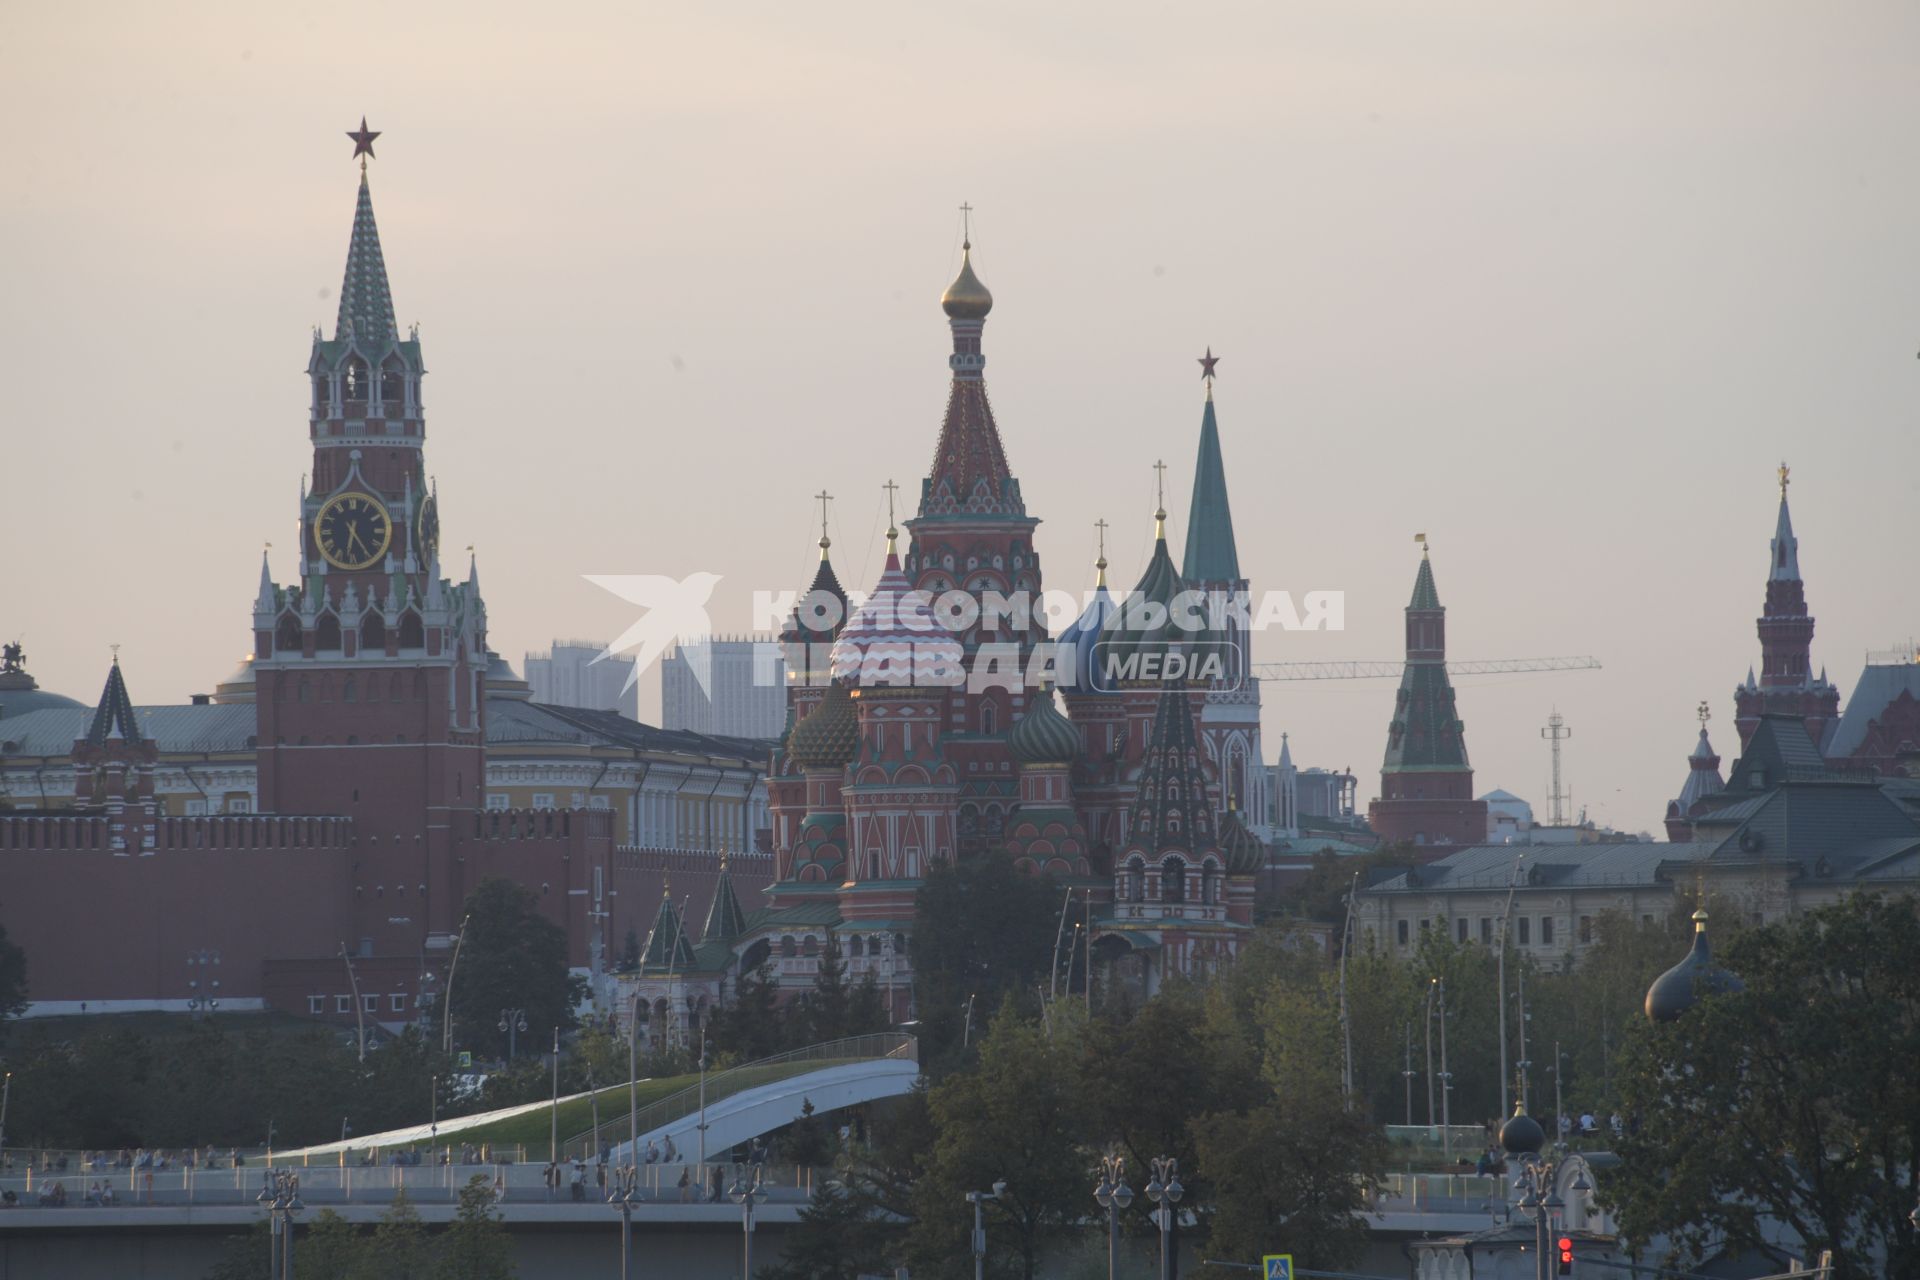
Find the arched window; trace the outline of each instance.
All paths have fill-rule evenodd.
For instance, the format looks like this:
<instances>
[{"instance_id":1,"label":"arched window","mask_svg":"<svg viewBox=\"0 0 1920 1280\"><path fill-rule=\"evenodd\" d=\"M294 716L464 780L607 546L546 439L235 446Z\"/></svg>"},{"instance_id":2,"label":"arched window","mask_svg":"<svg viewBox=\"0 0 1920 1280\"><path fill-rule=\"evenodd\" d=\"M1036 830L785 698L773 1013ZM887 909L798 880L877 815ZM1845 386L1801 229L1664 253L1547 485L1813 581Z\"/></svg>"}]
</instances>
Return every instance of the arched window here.
<instances>
[{"instance_id":1,"label":"arched window","mask_svg":"<svg viewBox=\"0 0 1920 1280\"><path fill-rule=\"evenodd\" d=\"M399 647L403 649L417 649L425 647L423 626L417 613L409 611L401 617L399 628Z\"/></svg>"},{"instance_id":2,"label":"arched window","mask_svg":"<svg viewBox=\"0 0 1920 1280\"><path fill-rule=\"evenodd\" d=\"M276 652L299 652L302 648L302 631L299 620L290 613L282 617L276 630L275 641Z\"/></svg>"},{"instance_id":3,"label":"arched window","mask_svg":"<svg viewBox=\"0 0 1920 1280\"><path fill-rule=\"evenodd\" d=\"M997 711L994 703L990 701L982 702L980 713L980 724L982 734L992 735L997 732Z\"/></svg>"},{"instance_id":4,"label":"arched window","mask_svg":"<svg viewBox=\"0 0 1920 1280\"><path fill-rule=\"evenodd\" d=\"M862 957L864 953L864 940L861 935L855 934L850 938L848 946L848 956L853 957Z\"/></svg>"},{"instance_id":5,"label":"arched window","mask_svg":"<svg viewBox=\"0 0 1920 1280\"><path fill-rule=\"evenodd\" d=\"M1145 898L1146 876L1144 864L1139 858L1130 861L1127 867L1127 885L1126 890L1127 900L1134 902L1142 902Z\"/></svg>"},{"instance_id":6,"label":"arched window","mask_svg":"<svg viewBox=\"0 0 1920 1280\"><path fill-rule=\"evenodd\" d=\"M1170 856L1162 863L1161 888L1161 901L1169 903L1180 903L1185 901L1185 876L1187 868L1184 860L1176 856Z\"/></svg>"},{"instance_id":7,"label":"arched window","mask_svg":"<svg viewBox=\"0 0 1920 1280\"><path fill-rule=\"evenodd\" d=\"M298 683L297 692L297 701L303 703L312 702L312 685L309 679L302 677Z\"/></svg>"},{"instance_id":8,"label":"arched window","mask_svg":"<svg viewBox=\"0 0 1920 1280\"><path fill-rule=\"evenodd\" d=\"M357 358L350 361L345 372L343 382L346 399L350 401L364 401L367 397L369 386L369 374L364 361Z\"/></svg>"},{"instance_id":9,"label":"arched window","mask_svg":"<svg viewBox=\"0 0 1920 1280\"><path fill-rule=\"evenodd\" d=\"M341 631L337 617L330 612L320 617L316 630L316 648L325 651L336 651L342 648Z\"/></svg>"},{"instance_id":10,"label":"arched window","mask_svg":"<svg viewBox=\"0 0 1920 1280\"><path fill-rule=\"evenodd\" d=\"M392 367L387 367L382 370L381 383L381 400L389 406L399 405L403 399L403 389L402 377L399 371Z\"/></svg>"},{"instance_id":11,"label":"arched window","mask_svg":"<svg viewBox=\"0 0 1920 1280\"><path fill-rule=\"evenodd\" d=\"M357 680L351 675L344 680L342 695L342 701L349 703L358 702L358 687Z\"/></svg>"},{"instance_id":12,"label":"arched window","mask_svg":"<svg viewBox=\"0 0 1920 1280\"><path fill-rule=\"evenodd\" d=\"M813 935L806 935L803 939L802 950L803 955L810 957L817 955L819 950L818 939Z\"/></svg>"},{"instance_id":13,"label":"arched window","mask_svg":"<svg viewBox=\"0 0 1920 1280\"><path fill-rule=\"evenodd\" d=\"M386 630L383 618L376 612L369 612L361 623L361 646L363 650L383 650L386 642Z\"/></svg>"},{"instance_id":14,"label":"arched window","mask_svg":"<svg viewBox=\"0 0 1920 1280\"><path fill-rule=\"evenodd\" d=\"M797 954L797 944L792 935L783 935L780 940L780 951L783 958L794 958Z\"/></svg>"}]
</instances>

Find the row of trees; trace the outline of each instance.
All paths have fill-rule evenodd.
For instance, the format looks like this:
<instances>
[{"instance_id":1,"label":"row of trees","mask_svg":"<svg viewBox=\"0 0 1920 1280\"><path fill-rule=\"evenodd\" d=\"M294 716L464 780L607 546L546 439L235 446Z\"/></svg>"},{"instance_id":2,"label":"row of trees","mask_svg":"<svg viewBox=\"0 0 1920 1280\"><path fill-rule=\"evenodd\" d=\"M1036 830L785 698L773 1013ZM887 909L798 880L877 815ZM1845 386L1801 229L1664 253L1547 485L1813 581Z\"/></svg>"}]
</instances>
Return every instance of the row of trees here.
<instances>
[{"instance_id":1,"label":"row of trees","mask_svg":"<svg viewBox=\"0 0 1920 1280\"><path fill-rule=\"evenodd\" d=\"M454 1221L436 1234L425 1227L403 1188L389 1209L372 1229L362 1229L326 1209L298 1228L294 1258L296 1280L511 1280L517 1274L511 1247L486 1178L476 1176L462 1189ZM252 1280L268 1272L272 1245L264 1219L249 1234L234 1239L206 1280Z\"/></svg>"}]
</instances>

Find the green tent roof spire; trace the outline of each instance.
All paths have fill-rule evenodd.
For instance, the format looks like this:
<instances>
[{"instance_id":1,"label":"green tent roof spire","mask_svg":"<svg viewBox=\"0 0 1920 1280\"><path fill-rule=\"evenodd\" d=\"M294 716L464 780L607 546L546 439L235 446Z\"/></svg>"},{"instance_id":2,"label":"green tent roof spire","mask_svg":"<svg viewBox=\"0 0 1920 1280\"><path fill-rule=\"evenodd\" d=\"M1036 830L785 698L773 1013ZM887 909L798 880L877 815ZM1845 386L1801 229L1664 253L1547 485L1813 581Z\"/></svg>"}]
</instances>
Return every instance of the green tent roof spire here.
<instances>
[{"instance_id":1,"label":"green tent roof spire","mask_svg":"<svg viewBox=\"0 0 1920 1280\"><path fill-rule=\"evenodd\" d=\"M131 745L142 744L145 738L135 715L116 654L88 731L87 740L92 746L102 746L111 739L120 739Z\"/></svg>"},{"instance_id":2,"label":"green tent roof spire","mask_svg":"<svg viewBox=\"0 0 1920 1280\"><path fill-rule=\"evenodd\" d=\"M1209 380L1202 421L1192 492L1182 576L1190 583L1232 582L1241 580L1215 409Z\"/></svg>"},{"instance_id":3,"label":"green tent roof spire","mask_svg":"<svg viewBox=\"0 0 1920 1280\"><path fill-rule=\"evenodd\" d=\"M712 902L701 938L702 943L731 942L745 932L744 915L734 890L726 856L723 852Z\"/></svg>"},{"instance_id":4,"label":"green tent roof spire","mask_svg":"<svg viewBox=\"0 0 1920 1280\"><path fill-rule=\"evenodd\" d=\"M675 970L682 971L691 969L695 963L692 949L687 939L682 918L672 899L670 887L664 889L660 907L641 958L641 969Z\"/></svg>"},{"instance_id":5,"label":"green tent roof spire","mask_svg":"<svg viewBox=\"0 0 1920 1280\"><path fill-rule=\"evenodd\" d=\"M398 335L379 235L373 212L367 175L362 171L350 244L341 290L334 337L337 342L351 334L366 342L398 341Z\"/></svg>"}]
</instances>

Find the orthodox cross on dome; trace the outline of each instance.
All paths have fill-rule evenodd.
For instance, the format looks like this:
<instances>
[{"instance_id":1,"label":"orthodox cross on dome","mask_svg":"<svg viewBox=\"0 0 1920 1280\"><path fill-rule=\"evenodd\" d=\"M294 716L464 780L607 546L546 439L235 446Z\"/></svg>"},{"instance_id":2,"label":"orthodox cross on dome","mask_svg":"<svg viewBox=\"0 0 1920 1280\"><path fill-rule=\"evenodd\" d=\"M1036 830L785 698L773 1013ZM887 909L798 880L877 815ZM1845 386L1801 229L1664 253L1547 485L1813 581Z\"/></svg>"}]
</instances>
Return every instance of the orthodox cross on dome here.
<instances>
[{"instance_id":1,"label":"orthodox cross on dome","mask_svg":"<svg viewBox=\"0 0 1920 1280\"><path fill-rule=\"evenodd\" d=\"M1163 460L1156 460L1152 467L1156 472L1156 506L1161 512L1160 518L1164 518L1164 476L1167 466Z\"/></svg>"},{"instance_id":2,"label":"orthodox cross on dome","mask_svg":"<svg viewBox=\"0 0 1920 1280\"><path fill-rule=\"evenodd\" d=\"M1706 699L1699 702L1697 710L1697 716L1704 730L1705 727L1711 717L1710 707Z\"/></svg>"},{"instance_id":3,"label":"orthodox cross on dome","mask_svg":"<svg viewBox=\"0 0 1920 1280\"><path fill-rule=\"evenodd\" d=\"M895 545L898 535L895 513L895 495L900 486L890 478L882 487L887 493L889 516L889 524L887 533L888 543L888 554L895 554Z\"/></svg>"},{"instance_id":4,"label":"orthodox cross on dome","mask_svg":"<svg viewBox=\"0 0 1920 1280\"><path fill-rule=\"evenodd\" d=\"M973 207L968 203L964 202L959 208L963 216L963 251L970 250L970 217Z\"/></svg>"},{"instance_id":5,"label":"orthodox cross on dome","mask_svg":"<svg viewBox=\"0 0 1920 1280\"><path fill-rule=\"evenodd\" d=\"M1211 350L1209 345L1204 356L1197 361L1202 367L1204 380L1210 385L1215 376L1215 367L1221 358L1212 356Z\"/></svg>"},{"instance_id":6,"label":"orthodox cross on dome","mask_svg":"<svg viewBox=\"0 0 1920 1280\"><path fill-rule=\"evenodd\" d=\"M1093 522L1097 532L1098 548L1098 561L1104 565L1105 557L1104 545L1106 531L1109 526L1103 517Z\"/></svg>"},{"instance_id":7,"label":"orthodox cross on dome","mask_svg":"<svg viewBox=\"0 0 1920 1280\"><path fill-rule=\"evenodd\" d=\"M357 131L347 131L346 135L356 143L353 158L361 159L361 166L364 173L367 158L374 158L373 142L381 135L380 131L372 131L368 129L366 117L364 115Z\"/></svg>"},{"instance_id":8,"label":"orthodox cross on dome","mask_svg":"<svg viewBox=\"0 0 1920 1280\"><path fill-rule=\"evenodd\" d=\"M1778 478L1781 491L1782 500L1785 500L1790 479L1790 469L1783 459L1778 469Z\"/></svg>"},{"instance_id":9,"label":"orthodox cross on dome","mask_svg":"<svg viewBox=\"0 0 1920 1280\"><path fill-rule=\"evenodd\" d=\"M830 539L828 534L829 516L829 504L834 496L824 489L813 497L821 504L821 522L822 534L819 546L824 550L830 546Z\"/></svg>"}]
</instances>

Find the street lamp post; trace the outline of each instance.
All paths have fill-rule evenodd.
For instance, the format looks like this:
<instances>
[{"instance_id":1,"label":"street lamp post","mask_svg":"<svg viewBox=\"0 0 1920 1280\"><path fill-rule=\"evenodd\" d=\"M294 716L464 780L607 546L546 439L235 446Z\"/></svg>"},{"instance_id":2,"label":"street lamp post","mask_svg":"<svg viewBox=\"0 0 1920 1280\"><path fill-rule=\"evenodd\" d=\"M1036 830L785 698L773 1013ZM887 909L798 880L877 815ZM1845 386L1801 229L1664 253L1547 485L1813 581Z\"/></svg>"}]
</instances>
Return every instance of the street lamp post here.
<instances>
[{"instance_id":1,"label":"street lamp post","mask_svg":"<svg viewBox=\"0 0 1920 1280\"><path fill-rule=\"evenodd\" d=\"M454 948L447 974L446 986L442 995L444 1010L442 1017L443 1053L450 1054L453 1030L452 994L454 978L470 916L464 917L459 932L455 935Z\"/></svg>"},{"instance_id":2,"label":"street lamp post","mask_svg":"<svg viewBox=\"0 0 1920 1280\"><path fill-rule=\"evenodd\" d=\"M266 1173L263 1187L256 1199L268 1212L270 1225L270 1263L269 1280L294 1280L293 1252L294 1215L304 1210L304 1203L300 1200L298 1175L289 1169L270 1169Z\"/></svg>"},{"instance_id":3,"label":"street lamp post","mask_svg":"<svg viewBox=\"0 0 1920 1280\"><path fill-rule=\"evenodd\" d=\"M498 1030L509 1035L509 1063L516 1056L517 1046L517 1033L529 1029L524 1009L501 1009Z\"/></svg>"},{"instance_id":4,"label":"street lamp post","mask_svg":"<svg viewBox=\"0 0 1920 1280\"><path fill-rule=\"evenodd\" d=\"M706 1118L706 1098L705 1089L707 1066L706 1033L704 1022L701 1029L700 1054L698 1065L699 1073L699 1119L697 1124L699 1164L706 1164L706 1134L709 1127Z\"/></svg>"},{"instance_id":5,"label":"street lamp post","mask_svg":"<svg viewBox=\"0 0 1920 1280\"><path fill-rule=\"evenodd\" d=\"M10 1096L11 1072L5 1072L4 1083L0 1085L0 1167L4 1167L5 1137L6 1118Z\"/></svg>"},{"instance_id":6,"label":"street lamp post","mask_svg":"<svg viewBox=\"0 0 1920 1280\"><path fill-rule=\"evenodd\" d=\"M609 1202L619 1205L622 1218L621 1255L621 1280L631 1280L631 1229L633 1204L640 1199L638 1184L638 1167L631 1161L615 1170L612 1190L609 1195Z\"/></svg>"},{"instance_id":7,"label":"street lamp post","mask_svg":"<svg viewBox=\"0 0 1920 1280\"><path fill-rule=\"evenodd\" d=\"M1146 1195L1158 1205L1159 1227L1161 1238L1161 1280L1173 1280L1170 1238L1173 1219L1184 1190L1177 1177L1177 1159L1172 1157L1158 1157L1151 1161L1151 1178L1146 1188Z\"/></svg>"},{"instance_id":8,"label":"street lamp post","mask_svg":"<svg viewBox=\"0 0 1920 1280\"><path fill-rule=\"evenodd\" d=\"M763 1189L763 1166L755 1164L749 1173L746 1166L740 1166L735 1184L727 1193L743 1210L743 1280L752 1280L752 1248L754 1225L754 1209L757 1201L765 1199L767 1194Z\"/></svg>"},{"instance_id":9,"label":"street lamp post","mask_svg":"<svg viewBox=\"0 0 1920 1280\"><path fill-rule=\"evenodd\" d=\"M1425 1069L1427 1100L1427 1123L1430 1128L1434 1125L1436 1114L1434 1086L1432 1027L1432 1011L1434 988L1437 984L1437 979L1432 979L1426 997L1424 1013L1425 1041Z\"/></svg>"},{"instance_id":10,"label":"street lamp post","mask_svg":"<svg viewBox=\"0 0 1920 1280\"><path fill-rule=\"evenodd\" d=\"M1541 1126L1525 1113L1524 1107L1516 1102L1514 1114L1502 1127L1499 1134L1502 1147L1520 1167L1514 1179L1514 1188L1523 1194L1517 1207L1533 1217L1535 1229L1535 1272L1537 1280L1547 1280L1554 1273L1550 1261L1550 1237L1567 1205L1556 1191L1561 1157L1546 1159L1541 1155L1546 1136ZM1593 1189L1582 1170L1568 1189L1582 1195Z\"/></svg>"},{"instance_id":11,"label":"street lamp post","mask_svg":"<svg viewBox=\"0 0 1920 1280\"><path fill-rule=\"evenodd\" d=\"M1101 1178L1094 1191L1096 1201L1107 1212L1109 1231L1109 1280L1117 1280L1118 1213L1130 1205L1134 1194L1125 1181L1124 1158L1118 1155L1101 1159Z\"/></svg>"},{"instance_id":12,"label":"street lamp post","mask_svg":"<svg viewBox=\"0 0 1920 1280\"><path fill-rule=\"evenodd\" d=\"M1437 990L1441 1045L1441 1069L1439 1075L1441 1090L1443 1155L1450 1164L1451 1158L1450 1110L1451 1076L1447 1059L1447 1019L1446 996L1444 978L1435 978L1433 982Z\"/></svg>"},{"instance_id":13,"label":"street lamp post","mask_svg":"<svg viewBox=\"0 0 1920 1280\"><path fill-rule=\"evenodd\" d=\"M434 1075L430 1077L430 1155L437 1144L437 1115L438 1093L438 1076Z\"/></svg>"},{"instance_id":14,"label":"street lamp post","mask_svg":"<svg viewBox=\"0 0 1920 1280\"><path fill-rule=\"evenodd\" d=\"M553 1030L552 1098L550 1116L550 1161L557 1168L558 1153L557 1144L558 1096L560 1043L560 1029L556 1026Z\"/></svg>"},{"instance_id":15,"label":"street lamp post","mask_svg":"<svg viewBox=\"0 0 1920 1280\"><path fill-rule=\"evenodd\" d=\"M999 1199L1005 1194L1006 1184L1003 1180L996 1180L990 1192L971 1191L966 1193L965 1199L973 1206L974 1224L971 1242L971 1249L974 1259L975 1280L984 1280L984 1264L986 1253L986 1239L982 1208L986 1201Z\"/></svg>"}]
</instances>

